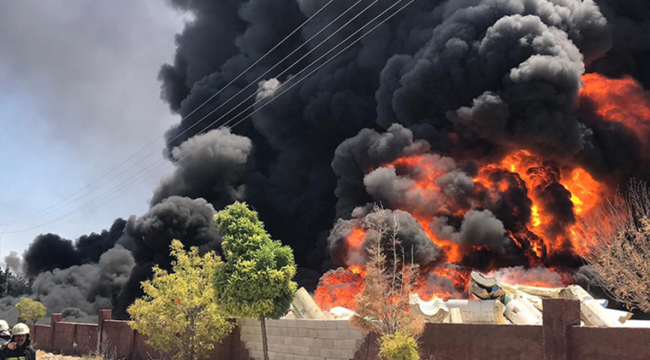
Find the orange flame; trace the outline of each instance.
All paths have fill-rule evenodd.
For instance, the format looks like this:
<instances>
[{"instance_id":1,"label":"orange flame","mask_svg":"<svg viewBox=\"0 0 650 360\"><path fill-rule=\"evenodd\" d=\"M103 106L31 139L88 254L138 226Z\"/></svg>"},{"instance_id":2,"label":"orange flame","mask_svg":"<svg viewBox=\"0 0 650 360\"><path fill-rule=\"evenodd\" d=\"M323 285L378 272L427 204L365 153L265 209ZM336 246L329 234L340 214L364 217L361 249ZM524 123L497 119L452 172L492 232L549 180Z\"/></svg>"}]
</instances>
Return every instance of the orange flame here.
<instances>
[{"instance_id":1,"label":"orange flame","mask_svg":"<svg viewBox=\"0 0 650 360\"><path fill-rule=\"evenodd\" d=\"M338 268L339 269L329 271L322 276L319 282L319 285L315 292L314 300L319 307L323 310L328 311L335 307L339 306L354 310L356 303L355 296L363 290L364 285L362 276L346 269Z\"/></svg>"},{"instance_id":2,"label":"orange flame","mask_svg":"<svg viewBox=\"0 0 650 360\"><path fill-rule=\"evenodd\" d=\"M528 256L528 267L551 265L549 258L568 250L582 257L588 251L589 241L577 235L581 232L580 219L593 213L604 197L613 194L607 185L596 180L584 169L575 165L559 164L540 157L527 150L517 150L492 163L482 164L473 180L475 189L481 192L481 199L469 198L467 203L461 204L445 194L439 183L440 178L449 173L451 165L435 154L415 155L402 157L381 166L394 168L398 174L406 174L413 184L406 191L425 201L401 204L393 208L409 212L420 225L428 237L444 253L437 264L424 270L417 290L421 297L427 299L435 295L442 298L467 297L467 284L471 269L456 266L471 258L471 252L483 250L480 246L462 245L437 237L431 221L440 214L461 219L470 209L489 209L489 203L501 202L504 194L511 192L512 178L516 179L516 186L525 187L529 209L511 209L515 215L530 212L530 221L507 231L507 236ZM611 79L598 74L587 74L582 77L584 84L580 92L581 100L590 100L594 110L603 120L620 123L638 138L642 145L647 148L650 137L650 96L637 81L629 77ZM334 306L342 306L354 309L354 296L363 289L363 279L366 275L362 250L366 232L363 228L353 228L347 238L348 252L346 261L347 269L339 269L324 275L316 292L317 303L326 310ZM565 216L561 221L555 218L554 205L547 199L544 190L551 186L557 190L558 184L565 188L573 207L573 218ZM552 281L535 277L539 272L529 272L515 278L518 283L539 286L557 285L557 277ZM564 284L572 280L559 269L555 269ZM495 263L486 265L486 271L493 270L499 266ZM506 173L511 179L490 175ZM430 204L436 204L436 214L431 213ZM451 133L449 140L458 141L458 137Z\"/></svg>"},{"instance_id":3,"label":"orange flame","mask_svg":"<svg viewBox=\"0 0 650 360\"><path fill-rule=\"evenodd\" d=\"M647 144L648 138L648 134L650 134L650 97L641 84L634 79L628 76L618 79L611 79L599 74L591 73L582 76L583 84L580 95L593 101L596 107L596 113L606 120L620 123L629 129L638 137L642 144Z\"/></svg>"}]
</instances>

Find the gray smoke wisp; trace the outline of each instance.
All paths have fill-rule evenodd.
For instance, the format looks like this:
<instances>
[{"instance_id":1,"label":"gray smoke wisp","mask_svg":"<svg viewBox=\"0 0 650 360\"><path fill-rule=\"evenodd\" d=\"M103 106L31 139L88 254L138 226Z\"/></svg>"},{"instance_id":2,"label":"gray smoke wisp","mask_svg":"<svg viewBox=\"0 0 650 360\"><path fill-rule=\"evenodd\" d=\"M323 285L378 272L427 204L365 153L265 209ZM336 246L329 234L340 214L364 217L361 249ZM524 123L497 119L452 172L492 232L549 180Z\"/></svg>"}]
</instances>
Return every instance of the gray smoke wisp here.
<instances>
[{"instance_id":1,"label":"gray smoke wisp","mask_svg":"<svg viewBox=\"0 0 650 360\"><path fill-rule=\"evenodd\" d=\"M5 266L16 275L22 275L23 271L22 264L22 259L16 252L12 251L9 255L5 256L4 261Z\"/></svg>"}]
</instances>

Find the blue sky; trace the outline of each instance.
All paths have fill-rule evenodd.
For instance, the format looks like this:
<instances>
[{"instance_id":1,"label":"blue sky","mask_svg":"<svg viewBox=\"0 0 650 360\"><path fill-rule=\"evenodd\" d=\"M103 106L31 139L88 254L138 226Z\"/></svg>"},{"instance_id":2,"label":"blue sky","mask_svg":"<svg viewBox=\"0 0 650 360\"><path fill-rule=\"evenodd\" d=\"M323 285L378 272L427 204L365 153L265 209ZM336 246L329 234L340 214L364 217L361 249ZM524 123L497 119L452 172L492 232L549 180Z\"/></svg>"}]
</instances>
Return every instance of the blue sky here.
<instances>
[{"instance_id":1,"label":"blue sky","mask_svg":"<svg viewBox=\"0 0 650 360\"><path fill-rule=\"evenodd\" d=\"M157 79L158 70L163 63L171 61L175 47L174 35L182 29L185 17L159 0L120 0L104 1L84 0L0 1L0 208L1 258L14 251L20 254L38 234L52 232L70 239L109 227L115 218L142 214L148 209L147 202L162 173L137 183L119 197L113 196L76 213L67 215L118 185L119 179L91 193L92 187L77 196L87 195L62 208L56 207L44 213L16 222L26 216L38 213L84 187L158 136L178 120L160 99L160 84ZM125 179L147 165L162 158L160 152L120 178ZM163 146L162 140L158 140L145 154Z\"/></svg>"}]
</instances>

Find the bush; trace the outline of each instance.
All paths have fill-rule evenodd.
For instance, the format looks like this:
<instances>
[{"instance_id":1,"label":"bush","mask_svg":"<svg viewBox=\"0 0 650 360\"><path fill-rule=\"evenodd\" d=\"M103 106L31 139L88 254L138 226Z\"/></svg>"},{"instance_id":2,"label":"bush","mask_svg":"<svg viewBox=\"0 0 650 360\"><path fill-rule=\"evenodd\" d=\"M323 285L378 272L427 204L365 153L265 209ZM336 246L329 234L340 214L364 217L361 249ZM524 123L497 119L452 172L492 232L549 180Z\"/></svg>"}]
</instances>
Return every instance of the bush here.
<instances>
[{"instance_id":1,"label":"bush","mask_svg":"<svg viewBox=\"0 0 650 360\"><path fill-rule=\"evenodd\" d=\"M386 334L381 337L380 354L381 357L387 360L419 360L418 347L417 341L414 336L404 332L397 332L394 334Z\"/></svg>"}]
</instances>

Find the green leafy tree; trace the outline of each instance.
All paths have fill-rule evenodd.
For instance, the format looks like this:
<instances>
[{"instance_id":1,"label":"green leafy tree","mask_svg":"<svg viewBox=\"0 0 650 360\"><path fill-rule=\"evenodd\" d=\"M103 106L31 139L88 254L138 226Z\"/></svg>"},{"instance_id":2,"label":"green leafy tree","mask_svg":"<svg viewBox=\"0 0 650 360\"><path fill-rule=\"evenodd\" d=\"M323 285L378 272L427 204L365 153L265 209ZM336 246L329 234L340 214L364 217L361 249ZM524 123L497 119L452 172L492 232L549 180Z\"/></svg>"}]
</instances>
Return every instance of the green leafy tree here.
<instances>
[{"instance_id":1,"label":"green leafy tree","mask_svg":"<svg viewBox=\"0 0 650 360\"><path fill-rule=\"evenodd\" d=\"M22 321L31 322L34 324L39 320L44 318L46 314L47 310L45 306L40 302L27 297L23 297L15 306L17 310L18 316Z\"/></svg>"},{"instance_id":2,"label":"green leafy tree","mask_svg":"<svg viewBox=\"0 0 650 360\"><path fill-rule=\"evenodd\" d=\"M289 309L294 297L297 286L292 280L296 272L292 250L278 241L274 241L265 230L263 224L258 218L257 213L249 209L245 203L236 202L215 215L215 219L219 231L223 238L222 246L226 262L217 265L215 276L216 298L222 308L234 317L257 318L261 320L264 359L268 360L268 348L265 325L265 318L278 319L285 315Z\"/></svg>"},{"instance_id":3,"label":"green leafy tree","mask_svg":"<svg viewBox=\"0 0 650 360\"><path fill-rule=\"evenodd\" d=\"M172 264L174 270L170 273L156 266L153 270L153 279L142 283L145 295L134 302L127 310L133 319L130 323L132 328L149 337L147 341L154 349L173 354L174 359L196 360L206 356L211 349L231 332L232 324L223 317L214 301L215 295L212 280L215 270L221 262L213 251L200 257L197 247L193 247L189 252L184 251L181 241L174 240L171 245L171 254L175 259Z\"/></svg>"}]
</instances>

